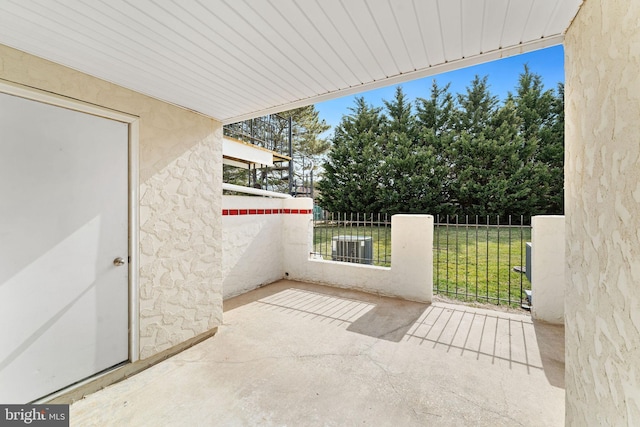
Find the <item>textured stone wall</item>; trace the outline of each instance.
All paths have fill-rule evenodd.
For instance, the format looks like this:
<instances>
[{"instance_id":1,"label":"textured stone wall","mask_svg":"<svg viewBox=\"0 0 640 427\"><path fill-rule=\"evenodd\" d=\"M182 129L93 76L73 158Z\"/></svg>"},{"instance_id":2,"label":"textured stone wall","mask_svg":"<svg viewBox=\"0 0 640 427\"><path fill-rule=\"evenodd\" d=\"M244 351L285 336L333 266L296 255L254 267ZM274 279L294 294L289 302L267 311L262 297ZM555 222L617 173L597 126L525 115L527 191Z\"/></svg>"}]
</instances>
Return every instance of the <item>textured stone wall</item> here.
<instances>
[{"instance_id":1,"label":"textured stone wall","mask_svg":"<svg viewBox=\"0 0 640 427\"><path fill-rule=\"evenodd\" d=\"M221 234L221 162L222 132L220 124L211 119L19 51L0 45L0 78L134 115L139 117L140 242L140 358L148 357L219 325L222 317Z\"/></svg>"},{"instance_id":2,"label":"textured stone wall","mask_svg":"<svg viewBox=\"0 0 640 427\"><path fill-rule=\"evenodd\" d=\"M565 314L566 322L566 424L575 426L598 425L640 425L640 3L636 0L586 1L568 31L565 41L566 63L566 234L567 281Z\"/></svg>"},{"instance_id":3,"label":"textured stone wall","mask_svg":"<svg viewBox=\"0 0 640 427\"><path fill-rule=\"evenodd\" d=\"M141 357L145 358L217 326L221 323L221 226L220 222L221 202L221 183L217 180L220 152L215 148L221 137L219 128L214 134L202 128L202 135L194 135L192 142L180 155L140 184L140 339Z\"/></svg>"}]
</instances>

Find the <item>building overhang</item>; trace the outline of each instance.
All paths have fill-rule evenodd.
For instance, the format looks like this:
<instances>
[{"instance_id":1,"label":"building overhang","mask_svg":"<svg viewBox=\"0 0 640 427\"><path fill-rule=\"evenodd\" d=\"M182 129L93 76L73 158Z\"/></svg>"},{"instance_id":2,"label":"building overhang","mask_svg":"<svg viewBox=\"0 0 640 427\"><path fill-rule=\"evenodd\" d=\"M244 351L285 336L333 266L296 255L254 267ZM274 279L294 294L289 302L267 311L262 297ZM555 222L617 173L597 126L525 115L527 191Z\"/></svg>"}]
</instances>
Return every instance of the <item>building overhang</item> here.
<instances>
[{"instance_id":1,"label":"building overhang","mask_svg":"<svg viewBox=\"0 0 640 427\"><path fill-rule=\"evenodd\" d=\"M436 74L562 43L564 34L581 6L583 0L348 0L253 1L248 0L193 2L170 0L147 1L95 0L88 2L53 2L41 1L4 2L0 7L0 43L55 62L216 119L226 124L306 105L374 88Z\"/></svg>"}]
</instances>

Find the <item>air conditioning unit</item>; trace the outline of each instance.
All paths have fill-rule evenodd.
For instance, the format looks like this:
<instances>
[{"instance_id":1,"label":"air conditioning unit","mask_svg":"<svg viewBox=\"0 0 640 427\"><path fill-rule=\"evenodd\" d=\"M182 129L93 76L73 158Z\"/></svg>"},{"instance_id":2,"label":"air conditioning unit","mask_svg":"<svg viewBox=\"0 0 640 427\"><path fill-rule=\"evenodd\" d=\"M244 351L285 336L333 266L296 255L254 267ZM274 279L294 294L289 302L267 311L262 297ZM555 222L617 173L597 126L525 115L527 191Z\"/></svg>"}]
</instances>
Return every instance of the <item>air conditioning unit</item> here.
<instances>
[{"instance_id":1,"label":"air conditioning unit","mask_svg":"<svg viewBox=\"0 0 640 427\"><path fill-rule=\"evenodd\" d=\"M371 236L363 236L341 235L332 238L332 260L339 261L366 264L373 264L373 241Z\"/></svg>"},{"instance_id":2,"label":"air conditioning unit","mask_svg":"<svg viewBox=\"0 0 640 427\"><path fill-rule=\"evenodd\" d=\"M530 242L526 242L526 267L525 272L526 276L530 283L531 283L532 279L532 243Z\"/></svg>"}]
</instances>

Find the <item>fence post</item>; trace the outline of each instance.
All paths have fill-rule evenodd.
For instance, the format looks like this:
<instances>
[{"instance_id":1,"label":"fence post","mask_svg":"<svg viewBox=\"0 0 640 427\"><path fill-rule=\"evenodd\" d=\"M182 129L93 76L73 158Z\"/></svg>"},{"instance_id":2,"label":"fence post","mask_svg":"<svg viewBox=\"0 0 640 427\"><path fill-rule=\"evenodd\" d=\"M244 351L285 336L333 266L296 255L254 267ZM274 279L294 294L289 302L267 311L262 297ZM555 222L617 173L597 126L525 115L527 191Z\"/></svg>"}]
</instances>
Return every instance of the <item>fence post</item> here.
<instances>
[{"instance_id":1,"label":"fence post","mask_svg":"<svg viewBox=\"0 0 640 427\"><path fill-rule=\"evenodd\" d=\"M532 317L537 320L541 320L549 323L564 324L564 296L565 282L564 278L565 264L565 221L564 216L557 216L545 215L532 217L532 257L531 261L532 299Z\"/></svg>"},{"instance_id":2,"label":"fence post","mask_svg":"<svg viewBox=\"0 0 640 427\"><path fill-rule=\"evenodd\" d=\"M391 261L392 285L396 295L411 300L423 302L431 302L433 294L433 231L434 223L432 215L392 215L391 235L392 243Z\"/></svg>"},{"instance_id":3,"label":"fence post","mask_svg":"<svg viewBox=\"0 0 640 427\"><path fill-rule=\"evenodd\" d=\"M304 277L308 260L313 247L313 200L309 198L291 198L283 200L284 215L281 215L282 219L282 238L284 278L297 278Z\"/></svg>"}]
</instances>

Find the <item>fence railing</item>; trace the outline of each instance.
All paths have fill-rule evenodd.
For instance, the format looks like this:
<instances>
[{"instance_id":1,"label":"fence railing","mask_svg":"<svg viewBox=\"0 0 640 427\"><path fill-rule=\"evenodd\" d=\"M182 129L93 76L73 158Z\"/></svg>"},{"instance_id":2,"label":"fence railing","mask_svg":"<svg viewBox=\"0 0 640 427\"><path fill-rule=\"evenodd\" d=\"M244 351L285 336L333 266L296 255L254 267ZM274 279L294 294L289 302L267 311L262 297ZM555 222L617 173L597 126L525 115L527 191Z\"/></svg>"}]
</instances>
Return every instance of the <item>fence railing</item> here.
<instances>
[{"instance_id":1,"label":"fence railing","mask_svg":"<svg viewBox=\"0 0 640 427\"><path fill-rule=\"evenodd\" d=\"M530 218L521 216L515 217L463 216L441 217L437 216L434 226L434 293L442 294L457 299L519 306L526 300L525 289L530 289L530 284L524 276L526 252L526 244L531 238Z\"/></svg>"},{"instance_id":2,"label":"fence railing","mask_svg":"<svg viewBox=\"0 0 640 427\"><path fill-rule=\"evenodd\" d=\"M319 212L314 215L313 255L322 259L375 265L389 267L391 262L391 217L386 214L351 214Z\"/></svg>"},{"instance_id":3,"label":"fence railing","mask_svg":"<svg viewBox=\"0 0 640 427\"><path fill-rule=\"evenodd\" d=\"M526 301L525 289L530 289L530 284L523 274L526 261L526 242L531 240L530 217L470 216L436 216L434 225L433 282L434 293L460 300L519 306ZM384 214L333 214L325 212L314 214L314 255L323 259L386 266L391 266L391 216Z\"/></svg>"}]
</instances>

